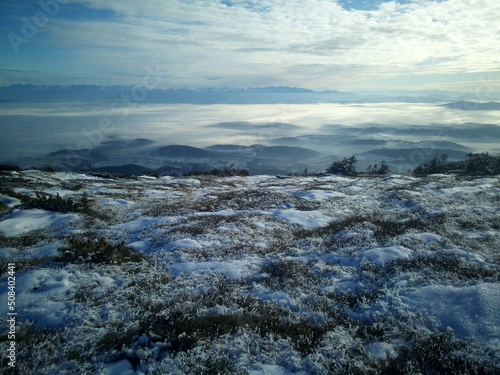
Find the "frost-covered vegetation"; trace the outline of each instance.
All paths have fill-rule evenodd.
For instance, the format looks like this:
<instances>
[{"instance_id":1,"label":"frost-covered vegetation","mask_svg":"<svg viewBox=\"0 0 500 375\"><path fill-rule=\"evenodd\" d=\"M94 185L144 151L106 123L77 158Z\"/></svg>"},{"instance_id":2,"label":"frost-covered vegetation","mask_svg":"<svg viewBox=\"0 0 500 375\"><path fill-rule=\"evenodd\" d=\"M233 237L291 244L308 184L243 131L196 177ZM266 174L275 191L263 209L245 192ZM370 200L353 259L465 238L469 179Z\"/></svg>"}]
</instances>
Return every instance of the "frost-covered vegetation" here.
<instances>
[{"instance_id":1,"label":"frost-covered vegetation","mask_svg":"<svg viewBox=\"0 0 500 375\"><path fill-rule=\"evenodd\" d=\"M269 176L211 176L114 179L81 174L32 171L3 171L0 190L0 239L2 268L0 313L7 316L7 263L16 262L17 351L17 374L458 374L498 374L500 370L500 179L433 175L425 177L394 175L379 177L304 176L280 179ZM6 363L7 325L2 325L0 350L2 366Z\"/></svg>"}]
</instances>

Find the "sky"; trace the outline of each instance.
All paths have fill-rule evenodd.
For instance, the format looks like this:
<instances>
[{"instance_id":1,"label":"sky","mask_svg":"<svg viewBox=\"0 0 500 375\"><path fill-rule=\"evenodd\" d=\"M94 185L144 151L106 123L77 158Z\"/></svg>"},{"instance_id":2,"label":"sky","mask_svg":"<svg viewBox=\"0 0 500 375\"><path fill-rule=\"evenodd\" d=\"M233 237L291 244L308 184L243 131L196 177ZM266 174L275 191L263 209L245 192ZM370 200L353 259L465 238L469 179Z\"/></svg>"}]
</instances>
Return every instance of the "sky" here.
<instances>
[{"instance_id":1,"label":"sky","mask_svg":"<svg viewBox=\"0 0 500 375\"><path fill-rule=\"evenodd\" d=\"M451 0L441 1L419 0L393 1L330 0L23 0L0 0L0 86L21 83L45 85L89 84L104 85L142 85L148 88L249 87L284 86L302 87L314 90L362 90L401 89L450 90L471 92L500 90L500 3L496 0Z\"/></svg>"}]
</instances>

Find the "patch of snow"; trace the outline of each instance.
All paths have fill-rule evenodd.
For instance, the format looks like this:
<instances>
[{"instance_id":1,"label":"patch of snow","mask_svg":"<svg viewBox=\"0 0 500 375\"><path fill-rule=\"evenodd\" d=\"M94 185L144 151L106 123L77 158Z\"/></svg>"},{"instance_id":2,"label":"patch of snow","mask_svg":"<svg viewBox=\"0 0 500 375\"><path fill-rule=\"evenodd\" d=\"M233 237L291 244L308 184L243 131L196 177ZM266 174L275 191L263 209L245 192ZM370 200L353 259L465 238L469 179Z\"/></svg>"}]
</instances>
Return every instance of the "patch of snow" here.
<instances>
[{"instance_id":1,"label":"patch of snow","mask_svg":"<svg viewBox=\"0 0 500 375\"><path fill-rule=\"evenodd\" d=\"M406 259L410 258L412 254L412 250L406 248L401 246L390 246L386 247L373 248L364 252L361 259L362 262L368 262L378 266L382 266L388 262L400 259Z\"/></svg>"},{"instance_id":2,"label":"patch of snow","mask_svg":"<svg viewBox=\"0 0 500 375\"><path fill-rule=\"evenodd\" d=\"M63 325L69 311L69 305L65 302L44 301L38 304L30 306L22 309L22 321L33 321L37 329L58 329Z\"/></svg>"},{"instance_id":3,"label":"patch of snow","mask_svg":"<svg viewBox=\"0 0 500 375\"><path fill-rule=\"evenodd\" d=\"M384 181L388 180L397 179L403 180L407 182L410 181L414 181L418 179L419 178L417 178L410 176L395 174L393 174L383 179Z\"/></svg>"},{"instance_id":4,"label":"patch of snow","mask_svg":"<svg viewBox=\"0 0 500 375\"><path fill-rule=\"evenodd\" d=\"M464 184L469 185L486 185L491 186L498 183L499 182L498 178L479 178L477 179L473 179L475 180L465 182Z\"/></svg>"},{"instance_id":5,"label":"patch of snow","mask_svg":"<svg viewBox=\"0 0 500 375\"><path fill-rule=\"evenodd\" d=\"M466 259L469 261L478 263L483 264L485 263L485 259L480 255L472 252L457 248L448 248L446 249L442 249L441 251L446 254L451 255L455 255Z\"/></svg>"},{"instance_id":6,"label":"patch of snow","mask_svg":"<svg viewBox=\"0 0 500 375\"><path fill-rule=\"evenodd\" d=\"M22 194L28 196L32 198L36 198L37 197L35 192L32 190L24 188L14 188L16 189L12 189L17 193Z\"/></svg>"},{"instance_id":7,"label":"patch of snow","mask_svg":"<svg viewBox=\"0 0 500 375\"><path fill-rule=\"evenodd\" d=\"M90 192L96 194L96 193L107 194L124 194L128 193L128 191L124 189L112 188L100 187L96 187L98 188L94 188L90 189Z\"/></svg>"},{"instance_id":8,"label":"patch of snow","mask_svg":"<svg viewBox=\"0 0 500 375\"><path fill-rule=\"evenodd\" d=\"M269 245L266 243L261 241L254 243L255 248L261 249L265 249L269 248Z\"/></svg>"},{"instance_id":9,"label":"patch of snow","mask_svg":"<svg viewBox=\"0 0 500 375\"><path fill-rule=\"evenodd\" d=\"M36 229L62 227L66 226L73 220L78 218L78 214L63 213L48 211L40 209L29 209L27 210L17 210L5 218L0 223L0 232L7 236L14 236L31 231Z\"/></svg>"},{"instance_id":10,"label":"patch of snow","mask_svg":"<svg viewBox=\"0 0 500 375\"><path fill-rule=\"evenodd\" d=\"M168 184L177 184L189 186L197 186L201 185L201 182L199 180L195 179L192 179L186 178L184 179L174 179L162 180L163 183Z\"/></svg>"},{"instance_id":11,"label":"patch of snow","mask_svg":"<svg viewBox=\"0 0 500 375\"><path fill-rule=\"evenodd\" d=\"M346 197L346 195L342 193L333 191L323 190L310 190L304 192L300 194L300 197L311 201L321 201L333 198L339 198Z\"/></svg>"},{"instance_id":12,"label":"patch of snow","mask_svg":"<svg viewBox=\"0 0 500 375\"><path fill-rule=\"evenodd\" d=\"M421 242L429 244L429 243L438 242L442 240L442 237L438 235L431 233L426 232L422 233L416 233L408 235L408 236Z\"/></svg>"},{"instance_id":13,"label":"patch of snow","mask_svg":"<svg viewBox=\"0 0 500 375\"><path fill-rule=\"evenodd\" d=\"M151 197L158 196L165 196L165 194L170 192L171 191L170 188L166 187L163 189L146 189L140 192L142 193L140 194Z\"/></svg>"},{"instance_id":14,"label":"patch of snow","mask_svg":"<svg viewBox=\"0 0 500 375\"><path fill-rule=\"evenodd\" d=\"M317 180L321 182L325 182L342 183L349 183L355 181L354 179L346 177L343 177L335 175L325 175L327 176L319 177Z\"/></svg>"},{"instance_id":15,"label":"patch of snow","mask_svg":"<svg viewBox=\"0 0 500 375\"><path fill-rule=\"evenodd\" d=\"M292 371L284 367L279 365L265 364L260 364L254 366L252 370L248 371L249 375L290 375L295 374L302 375L306 375L307 373L303 371Z\"/></svg>"},{"instance_id":16,"label":"patch of snow","mask_svg":"<svg viewBox=\"0 0 500 375\"><path fill-rule=\"evenodd\" d=\"M390 178L384 179L384 183L385 182L389 184L398 185L403 185L408 183L408 181L404 179L398 178L396 178L395 176Z\"/></svg>"},{"instance_id":17,"label":"patch of snow","mask_svg":"<svg viewBox=\"0 0 500 375\"><path fill-rule=\"evenodd\" d=\"M128 222L122 223L110 227L110 229L126 230L130 232L135 232L143 230L143 229L153 227L157 225L173 223L178 220L178 217L167 217L163 216L159 217L153 217L143 216Z\"/></svg>"},{"instance_id":18,"label":"patch of snow","mask_svg":"<svg viewBox=\"0 0 500 375\"><path fill-rule=\"evenodd\" d=\"M393 199L395 200L390 200L390 203L397 205L403 208L410 209L414 209L414 208L419 206L419 204L411 200L405 199Z\"/></svg>"},{"instance_id":19,"label":"patch of snow","mask_svg":"<svg viewBox=\"0 0 500 375\"><path fill-rule=\"evenodd\" d=\"M22 253L22 258L29 259L34 258L55 257L59 255L59 250L58 252L59 245L56 243L51 243L37 248L29 249L24 249Z\"/></svg>"},{"instance_id":20,"label":"patch of snow","mask_svg":"<svg viewBox=\"0 0 500 375\"><path fill-rule=\"evenodd\" d=\"M0 247L0 259L4 259L5 261L9 260L12 261L15 257L18 252L18 250L14 248Z\"/></svg>"},{"instance_id":21,"label":"patch of snow","mask_svg":"<svg viewBox=\"0 0 500 375\"><path fill-rule=\"evenodd\" d=\"M51 187L53 188L44 189L43 192L53 196L59 195L59 196L64 198L68 197L72 197L76 195L77 193L76 191L72 190L63 189L56 187Z\"/></svg>"},{"instance_id":22,"label":"patch of snow","mask_svg":"<svg viewBox=\"0 0 500 375\"><path fill-rule=\"evenodd\" d=\"M442 328L451 327L459 338L471 338L476 341L498 347L500 346L500 290L500 283L483 283L472 286L455 286L433 285L422 287L405 295L404 301L410 309L433 316Z\"/></svg>"},{"instance_id":23,"label":"patch of snow","mask_svg":"<svg viewBox=\"0 0 500 375\"><path fill-rule=\"evenodd\" d=\"M21 204L21 202L19 199L11 197L6 195L1 195L0 193L0 202L4 203L7 207L12 208Z\"/></svg>"},{"instance_id":24,"label":"patch of snow","mask_svg":"<svg viewBox=\"0 0 500 375\"><path fill-rule=\"evenodd\" d=\"M107 205L126 206L136 205L135 204L135 202L129 200L121 199L115 199L107 197L105 198L101 198L100 201L102 204Z\"/></svg>"},{"instance_id":25,"label":"patch of snow","mask_svg":"<svg viewBox=\"0 0 500 375\"><path fill-rule=\"evenodd\" d=\"M223 216L228 217L237 215L243 212L247 212L249 211L245 211L230 209L222 209L224 210L220 210L211 212L197 212L192 215L195 216L214 216L212 215Z\"/></svg>"},{"instance_id":26,"label":"patch of snow","mask_svg":"<svg viewBox=\"0 0 500 375\"><path fill-rule=\"evenodd\" d=\"M484 230L482 231L478 231L472 232L467 235L468 238L476 240L480 240L482 239L499 237L500 235L500 233L496 231L488 230Z\"/></svg>"},{"instance_id":27,"label":"patch of snow","mask_svg":"<svg viewBox=\"0 0 500 375\"><path fill-rule=\"evenodd\" d=\"M381 361L386 361L393 358L397 357L398 354L395 345L385 342L376 341L378 342L373 342L367 345L367 350L370 356L376 360Z\"/></svg>"},{"instance_id":28,"label":"patch of snow","mask_svg":"<svg viewBox=\"0 0 500 375\"><path fill-rule=\"evenodd\" d=\"M440 189L436 190L436 192L441 194L448 195L456 195L477 194L483 192L487 189L492 192L496 190L500 191L500 189L492 189L488 187L490 186L484 185L475 185L473 186L460 186Z\"/></svg>"},{"instance_id":29,"label":"patch of snow","mask_svg":"<svg viewBox=\"0 0 500 375\"><path fill-rule=\"evenodd\" d=\"M127 244L127 246L137 251L143 252L148 253L151 247L150 241L146 240L139 240L141 241L137 241Z\"/></svg>"},{"instance_id":30,"label":"patch of snow","mask_svg":"<svg viewBox=\"0 0 500 375\"><path fill-rule=\"evenodd\" d=\"M294 209L287 209L283 210L272 210L265 212L269 215L277 218L291 225L298 225L310 229L316 228L328 225L333 219L329 216L326 216L323 212L319 210L309 211L301 211Z\"/></svg>"},{"instance_id":31,"label":"patch of snow","mask_svg":"<svg viewBox=\"0 0 500 375\"><path fill-rule=\"evenodd\" d=\"M343 188L340 190L348 191L356 193L361 191L364 190L362 187L356 186L350 186L348 187Z\"/></svg>"},{"instance_id":32,"label":"patch of snow","mask_svg":"<svg viewBox=\"0 0 500 375\"><path fill-rule=\"evenodd\" d=\"M100 276L95 278L100 280L100 285L92 291L96 294L100 294L105 292L106 291L111 288L115 288L121 284L120 280L118 280L112 277L108 276Z\"/></svg>"},{"instance_id":33,"label":"patch of snow","mask_svg":"<svg viewBox=\"0 0 500 375\"><path fill-rule=\"evenodd\" d=\"M233 279L239 279L252 273L251 269L255 267L253 263L247 260L233 260L235 261L223 262L212 261L202 262L185 262L173 264L170 269L173 275L177 276L183 273L190 273L200 271L210 271L224 273Z\"/></svg>"},{"instance_id":34,"label":"patch of snow","mask_svg":"<svg viewBox=\"0 0 500 375\"><path fill-rule=\"evenodd\" d=\"M281 306L288 307L292 307L296 305L296 304L288 293L283 291L276 291L272 292L265 292L257 293L258 296L263 300L273 301L274 302Z\"/></svg>"},{"instance_id":35,"label":"patch of snow","mask_svg":"<svg viewBox=\"0 0 500 375\"><path fill-rule=\"evenodd\" d=\"M177 249L182 248L193 250L197 250L202 249L202 245L197 241L192 239L183 239L179 240L170 242L166 245L164 249L168 251L169 250Z\"/></svg>"},{"instance_id":36,"label":"patch of snow","mask_svg":"<svg viewBox=\"0 0 500 375\"><path fill-rule=\"evenodd\" d=\"M450 179L455 177L455 175L450 174L436 173L435 174L431 174L428 176L429 178L440 179L446 179L446 178Z\"/></svg>"},{"instance_id":37,"label":"patch of snow","mask_svg":"<svg viewBox=\"0 0 500 375\"><path fill-rule=\"evenodd\" d=\"M127 359L126 359L121 360L121 361L103 365L103 367L100 372L101 375L135 375L136 373L133 368L131 364Z\"/></svg>"},{"instance_id":38,"label":"patch of snow","mask_svg":"<svg viewBox=\"0 0 500 375\"><path fill-rule=\"evenodd\" d=\"M51 269L39 269L16 273L16 305L23 321L30 320L34 321L37 328L60 328L69 312L69 307L70 302L64 302L78 284L78 278L74 273L64 269L59 270ZM0 313L6 317L7 312L7 304L0 304ZM1 287L1 291L2 300L7 300L7 288Z\"/></svg>"}]
</instances>

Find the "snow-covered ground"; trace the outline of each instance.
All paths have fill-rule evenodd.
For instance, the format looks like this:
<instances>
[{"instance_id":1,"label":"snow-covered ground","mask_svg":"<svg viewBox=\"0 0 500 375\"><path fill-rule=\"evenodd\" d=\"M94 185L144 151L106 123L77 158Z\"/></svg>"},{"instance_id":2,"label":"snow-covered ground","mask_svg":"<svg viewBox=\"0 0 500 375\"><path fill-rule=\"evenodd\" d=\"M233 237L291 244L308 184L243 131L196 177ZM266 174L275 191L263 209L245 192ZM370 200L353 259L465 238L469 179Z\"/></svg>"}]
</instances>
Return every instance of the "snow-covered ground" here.
<instances>
[{"instance_id":1,"label":"snow-covered ground","mask_svg":"<svg viewBox=\"0 0 500 375\"><path fill-rule=\"evenodd\" d=\"M371 374L433 373L500 374L500 178L470 178L442 175L418 178L397 174L383 178L301 177L278 179L272 176L232 177L103 179L82 174L26 171L1 174L0 246L1 250L0 316L8 317L7 263L15 263L17 369L23 374ZM37 191L79 202L87 198L87 208L63 213L23 205L23 195L35 199ZM7 364L7 323L1 326L1 365Z\"/></svg>"}]
</instances>

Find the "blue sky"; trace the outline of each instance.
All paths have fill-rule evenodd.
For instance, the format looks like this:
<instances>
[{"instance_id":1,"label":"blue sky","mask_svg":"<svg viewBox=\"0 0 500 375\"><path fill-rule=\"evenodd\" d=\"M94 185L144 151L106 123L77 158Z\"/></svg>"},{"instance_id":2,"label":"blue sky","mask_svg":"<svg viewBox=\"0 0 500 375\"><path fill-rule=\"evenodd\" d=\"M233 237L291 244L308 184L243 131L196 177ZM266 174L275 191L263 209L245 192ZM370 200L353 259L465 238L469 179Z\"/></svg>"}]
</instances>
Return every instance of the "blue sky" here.
<instances>
[{"instance_id":1,"label":"blue sky","mask_svg":"<svg viewBox=\"0 0 500 375\"><path fill-rule=\"evenodd\" d=\"M16 83L57 84L140 85L147 81L161 88L176 87L227 87L294 86L318 90L335 89L344 91L362 89L438 89L474 92L479 90L499 91L500 73L500 6L497 0L448 0L444 1L410 0L401 1L325 0L84 0L1 0L0 5L0 86Z\"/></svg>"}]
</instances>

